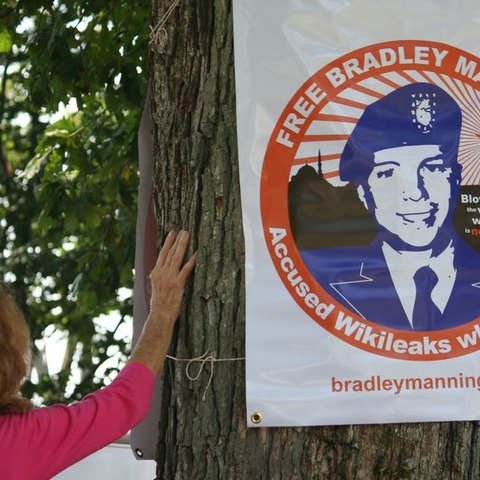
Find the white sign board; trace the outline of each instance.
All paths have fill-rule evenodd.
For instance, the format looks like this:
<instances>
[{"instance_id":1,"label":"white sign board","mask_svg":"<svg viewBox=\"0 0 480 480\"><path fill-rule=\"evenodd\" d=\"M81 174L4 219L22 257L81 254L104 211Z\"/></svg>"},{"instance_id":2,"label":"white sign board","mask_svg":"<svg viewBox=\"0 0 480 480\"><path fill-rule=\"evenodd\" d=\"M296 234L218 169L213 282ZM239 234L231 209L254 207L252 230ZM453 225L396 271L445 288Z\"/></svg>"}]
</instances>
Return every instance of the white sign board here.
<instances>
[{"instance_id":1,"label":"white sign board","mask_svg":"<svg viewBox=\"0 0 480 480\"><path fill-rule=\"evenodd\" d=\"M235 51L239 155L247 260L247 411L249 426L286 426L480 419L480 80L479 5L466 0L452 4L448 1L420 1L234 0Z\"/></svg>"}]
</instances>

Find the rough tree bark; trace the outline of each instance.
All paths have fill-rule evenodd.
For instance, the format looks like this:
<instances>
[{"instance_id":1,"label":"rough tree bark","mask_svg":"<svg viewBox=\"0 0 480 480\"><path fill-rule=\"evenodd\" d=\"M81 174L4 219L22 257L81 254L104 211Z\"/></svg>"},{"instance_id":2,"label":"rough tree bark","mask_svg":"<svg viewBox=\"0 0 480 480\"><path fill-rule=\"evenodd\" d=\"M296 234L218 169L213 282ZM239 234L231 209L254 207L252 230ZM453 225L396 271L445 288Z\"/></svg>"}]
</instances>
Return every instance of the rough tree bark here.
<instances>
[{"instance_id":1,"label":"rough tree bark","mask_svg":"<svg viewBox=\"0 0 480 480\"><path fill-rule=\"evenodd\" d=\"M187 227L193 234L193 248L198 249L199 259L193 284L187 294L185 311L179 324L177 337L172 353L178 358L193 358L210 351L219 359L244 357L244 257L236 137L232 7L231 0L181 0L161 28L157 29L151 45L155 166L155 204L161 239L170 228ZM163 398L158 445L157 479L447 479L480 479L480 436L477 422L293 428L247 429L245 418L244 362L238 360L207 365L196 381L189 380L185 373L185 363L169 361L165 369ZM163 21L173 1L153 0L151 24L153 28ZM209 385L211 368L214 372Z\"/></svg>"}]
</instances>

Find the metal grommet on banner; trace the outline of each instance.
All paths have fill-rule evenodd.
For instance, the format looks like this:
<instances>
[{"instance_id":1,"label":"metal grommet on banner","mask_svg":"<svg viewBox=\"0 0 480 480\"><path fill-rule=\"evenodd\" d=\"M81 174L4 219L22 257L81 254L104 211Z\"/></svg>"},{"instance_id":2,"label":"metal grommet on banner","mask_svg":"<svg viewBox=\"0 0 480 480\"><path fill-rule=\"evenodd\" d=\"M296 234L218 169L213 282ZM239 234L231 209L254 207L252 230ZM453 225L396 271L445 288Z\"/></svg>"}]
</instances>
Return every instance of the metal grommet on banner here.
<instances>
[{"instance_id":1,"label":"metal grommet on banner","mask_svg":"<svg viewBox=\"0 0 480 480\"><path fill-rule=\"evenodd\" d=\"M257 424L257 425L261 423L263 419L263 415L259 412L254 412L253 414L252 412L251 419L252 423Z\"/></svg>"}]
</instances>

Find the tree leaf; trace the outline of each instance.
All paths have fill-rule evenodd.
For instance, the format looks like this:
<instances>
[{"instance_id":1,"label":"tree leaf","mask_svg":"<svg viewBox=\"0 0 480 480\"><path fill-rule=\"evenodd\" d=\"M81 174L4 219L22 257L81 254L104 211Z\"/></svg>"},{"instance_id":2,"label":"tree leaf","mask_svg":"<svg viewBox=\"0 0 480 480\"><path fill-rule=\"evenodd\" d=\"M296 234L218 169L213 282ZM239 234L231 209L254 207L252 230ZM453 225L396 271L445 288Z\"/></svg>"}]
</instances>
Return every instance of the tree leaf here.
<instances>
[{"instance_id":1,"label":"tree leaf","mask_svg":"<svg viewBox=\"0 0 480 480\"><path fill-rule=\"evenodd\" d=\"M1 30L3 31L0 31L0 53L7 53L11 50L13 43L12 38L9 32L5 30Z\"/></svg>"}]
</instances>

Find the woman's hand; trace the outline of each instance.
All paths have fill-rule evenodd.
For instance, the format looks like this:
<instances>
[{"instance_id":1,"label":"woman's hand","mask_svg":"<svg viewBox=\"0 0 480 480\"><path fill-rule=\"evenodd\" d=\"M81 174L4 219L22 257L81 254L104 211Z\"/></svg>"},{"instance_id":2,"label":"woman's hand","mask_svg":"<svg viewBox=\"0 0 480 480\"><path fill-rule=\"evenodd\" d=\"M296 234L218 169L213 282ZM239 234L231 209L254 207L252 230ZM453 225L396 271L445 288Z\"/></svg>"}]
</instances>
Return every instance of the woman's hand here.
<instances>
[{"instance_id":1,"label":"woman's hand","mask_svg":"<svg viewBox=\"0 0 480 480\"><path fill-rule=\"evenodd\" d=\"M139 339L129 360L142 363L149 367L155 375L163 365L170 344L175 323L179 315L186 283L190 274L194 268L196 261L196 253L183 264L189 241L189 233L181 230L177 235L174 231L169 233L160 252L155 266L150 275L152 290L150 305L150 312Z\"/></svg>"},{"instance_id":2,"label":"woman's hand","mask_svg":"<svg viewBox=\"0 0 480 480\"><path fill-rule=\"evenodd\" d=\"M183 229L177 234L171 231L168 235L163 246L160 251L156 264L150 275L152 290L150 306L150 310L151 314L158 313L164 316L169 316L174 321L178 318L186 282L196 263L196 254L192 255L188 261L184 264L183 263L189 240L189 233Z\"/></svg>"}]
</instances>

